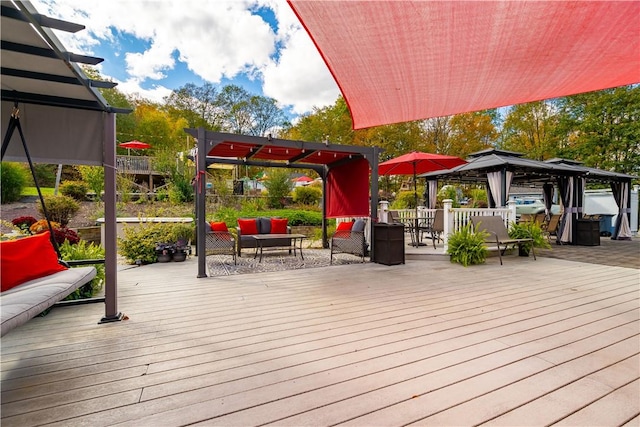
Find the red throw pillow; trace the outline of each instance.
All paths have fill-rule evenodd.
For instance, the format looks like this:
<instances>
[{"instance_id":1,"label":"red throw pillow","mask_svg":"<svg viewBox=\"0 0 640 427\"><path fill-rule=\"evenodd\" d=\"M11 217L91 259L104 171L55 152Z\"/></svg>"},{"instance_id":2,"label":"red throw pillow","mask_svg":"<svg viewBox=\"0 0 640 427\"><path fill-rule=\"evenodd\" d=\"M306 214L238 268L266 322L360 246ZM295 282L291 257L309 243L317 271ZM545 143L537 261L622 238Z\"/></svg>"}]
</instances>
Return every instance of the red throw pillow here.
<instances>
[{"instance_id":1,"label":"red throw pillow","mask_svg":"<svg viewBox=\"0 0 640 427\"><path fill-rule=\"evenodd\" d=\"M228 228L225 222L210 222L210 226L212 231L215 232L224 232L228 233ZM227 241L231 240L231 236L227 234L223 234L215 236L218 240L227 240Z\"/></svg>"},{"instance_id":2,"label":"red throw pillow","mask_svg":"<svg viewBox=\"0 0 640 427\"><path fill-rule=\"evenodd\" d=\"M246 235L258 234L257 225L257 223L255 219L238 219L238 223L241 233L241 234Z\"/></svg>"},{"instance_id":3,"label":"red throw pillow","mask_svg":"<svg viewBox=\"0 0 640 427\"><path fill-rule=\"evenodd\" d=\"M210 222L211 230L213 231L228 232L228 228L225 222Z\"/></svg>"},{"instance_id":4,"label":"red throw pillow","mask_svg":"<svg viewBox=\"0 0 640 427\"><path fill-rule=\"evenodd\" d=\"M353 222L352 221L349 221L345 222L340 222L337 226L336 231L351 231L353 224Z\"/></svg>"},{"instance_id":5,"label":"red throw pillow","mask_svg":"<svg viewBox=\"0 0 640 427\"><path fill-rule=\"evenodd\" d=\"M288 219L286 218L281 219L277 218L271 218L271 234L287 234Z\"/></svg>"},{"instance_id":6,"label":"red throw pillow","mask_svg":"<svg viewBox=\"0 0 640 427\"><path fill-rule=\"evenodd\" d=\"M57 255L50 240L50 231L39 234L14 240L4 241L0 243L0 273L1 291L3 292L24 282L46 276L57 272L66 270L67 268L59 264Z\"/></svg>"}]
</instances>

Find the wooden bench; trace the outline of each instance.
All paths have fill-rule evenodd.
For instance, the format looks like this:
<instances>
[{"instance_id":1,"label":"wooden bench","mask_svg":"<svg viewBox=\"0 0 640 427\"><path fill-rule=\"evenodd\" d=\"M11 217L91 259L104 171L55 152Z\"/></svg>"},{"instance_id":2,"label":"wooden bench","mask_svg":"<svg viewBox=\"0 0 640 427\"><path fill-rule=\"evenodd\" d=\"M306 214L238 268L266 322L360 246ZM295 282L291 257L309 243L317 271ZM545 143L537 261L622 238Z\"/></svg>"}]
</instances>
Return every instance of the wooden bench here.
<instances>
[{"instance_id":1,"label":"wooden bench","mask_svg":"<svg viewBox=\"0 0 640 427\"><path fill-rule=\"evenodd\" d=\"M509 246L520 246L525 243L532 242L531 249L535 261L536 257L533 247L533 238L526 238L514 239L510 238L502 217L498 216L471 216L470 219L476 231L482 230L488 233L489 235L486 242L491 243L495 243L497 247L501 266L502 264L502 257Z\"/></svg>"},{"instance_id":2,"label":"wooden bench","mask_svg":"<svg viewBox=\"0 0 640 427\"><path fill-rule=\"evenodd\" d=\"M1 293L0 295L1 329L0 336L3 336L11 330L25 323L63 299L85 284L89 282L95 277L97 272L95 267L78 267L69 269L23 283Z\"/></svg>"}]
</instances>

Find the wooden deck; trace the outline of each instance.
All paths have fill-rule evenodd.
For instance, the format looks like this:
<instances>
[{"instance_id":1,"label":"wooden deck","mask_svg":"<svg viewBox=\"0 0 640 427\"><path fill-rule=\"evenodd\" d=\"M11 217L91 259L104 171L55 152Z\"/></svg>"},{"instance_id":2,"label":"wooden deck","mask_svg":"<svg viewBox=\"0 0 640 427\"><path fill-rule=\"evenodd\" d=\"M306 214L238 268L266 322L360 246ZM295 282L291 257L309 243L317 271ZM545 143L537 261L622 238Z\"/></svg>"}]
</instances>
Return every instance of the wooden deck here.
<instances>
[{"instance_id":1,"label":"wooden deck","mask_svg":"<svg viewBox=\"0 0 640 427\"><path fill-rule=\"evenodd\" d=\"M390 267L371 263L197 280L195 261L149 265L119 272L119 307L130 319L119 323L97 325L104 309L101 304L56 308L48 316L34 319L2 338L1 426L72 426L275 425L306 426L343 424L361 426L444 425L640 425L640 341L639 308L640 270L541 258L508 257L502 267L494 257L485 265L466 268L438 259Z\"/></svg>"}]
</instances>

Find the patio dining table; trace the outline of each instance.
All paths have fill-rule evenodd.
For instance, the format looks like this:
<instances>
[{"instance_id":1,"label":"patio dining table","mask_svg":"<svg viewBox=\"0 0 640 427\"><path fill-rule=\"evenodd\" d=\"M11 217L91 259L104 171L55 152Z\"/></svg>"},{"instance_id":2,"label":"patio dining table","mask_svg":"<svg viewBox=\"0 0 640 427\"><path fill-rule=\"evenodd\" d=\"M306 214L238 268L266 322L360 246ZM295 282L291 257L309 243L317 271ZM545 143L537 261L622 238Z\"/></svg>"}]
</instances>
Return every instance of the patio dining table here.
<instances>
[{"instance_id":1,"label":"patio dining table","mask_svg":"<svg viewBox=\"0 0 640 427\"><path fill-rule=\"evenodd\" d=\"M405 228L409 230L411 238L411 242L409 245L414 247L423 246L427 245L422 240L423 232L431 230L431 225L434 218L430 213L425 212L423 215L414 216L410 216L403 218L405 226Z\"/></svg>"}]
</instances>

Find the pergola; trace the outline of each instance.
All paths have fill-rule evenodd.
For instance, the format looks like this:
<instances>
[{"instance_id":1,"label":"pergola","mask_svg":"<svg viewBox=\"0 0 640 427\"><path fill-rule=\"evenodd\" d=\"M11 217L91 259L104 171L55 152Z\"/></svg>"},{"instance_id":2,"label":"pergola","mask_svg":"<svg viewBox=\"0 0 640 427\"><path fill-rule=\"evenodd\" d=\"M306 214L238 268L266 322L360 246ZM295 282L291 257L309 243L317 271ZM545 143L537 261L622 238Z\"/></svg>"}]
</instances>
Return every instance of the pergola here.
<instances>
[{"instance_id":1,"label":"pergola","mask_svg":"<svg viewBox=\"0 0 640 427\"><path fill-rule=\"evenodd\" d=\"M32 161L44 163L96 165L105 167L105 266L106 270L105 289L105 314L101 322L117 321L123 317L117 305L116 202L116 143L115 114L131 112L110 106L96 89L115 87L114 83L90 80L77 64L99 64L103 59L68 52L51 29L72 32L81 31L84 26L47 17L38 13L29 1L3 1L1 5L1 39L2 43L1 96L2 101L1 112L3 132L3 160L27 162L20 133L24 136ZM18 119L21 127L9 137L6 132L9 125L16 124Z\"/></svg>"},{"instance_id":2,"label":"pergola","mask_svg":"<svg viewBox=\"0 0 640 427\"><path fill-rule=\"evenodd\" d=\"M481 183L486 184L490 207L505 207L509 196L509 189L512 184L536 184L542 187L547 211L551 207L554 182L557 187L564 209L558 237L560 242L571 243L575 242L574 230L576 221L583 217L583 196L587 180L610 183L619 209L619 213L612 239L631 239L630 216L631 180L637 177L583 166L578 162L561 159L554 159L544 162L523 158L522 154L504 150L488 149L470 155L466 164L447 170L419 175L435 187L434 182L441 180Z\"/></svg>"},{"instance_id":3,"label":"pergola","mask_svg":"<svg viewBox=\"0 0 640 427\"><path fill-rule=\"evenodd\" d=\"M206 277L205 229L204 224L206 213L205 195L206 191L206 169L211 164L225 164L285 168L302 168L316 171L323 179L323 245L327 247L326 219L338 217L370 217L370 228L377 217L378 173L378 160L380 149L376 147L366 147L314 142L288 140L275 138L241 135L208 131L203 128L184 130L197 140L196 165L196 206L197 230L198 277ZM370 250L372 255L375 249L372 238Z\"/></svg>"}]
</instances>

